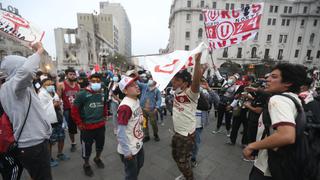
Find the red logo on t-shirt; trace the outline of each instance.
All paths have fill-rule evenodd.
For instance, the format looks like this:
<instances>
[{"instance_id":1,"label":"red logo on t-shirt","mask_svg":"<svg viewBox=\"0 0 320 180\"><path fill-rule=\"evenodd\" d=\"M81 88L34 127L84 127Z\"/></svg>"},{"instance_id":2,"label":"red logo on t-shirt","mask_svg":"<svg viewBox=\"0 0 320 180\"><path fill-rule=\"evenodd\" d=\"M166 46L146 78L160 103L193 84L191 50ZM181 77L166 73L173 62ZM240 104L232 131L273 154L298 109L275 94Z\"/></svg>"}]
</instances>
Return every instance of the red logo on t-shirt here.
<instances>
[{"instance_id":1,"label":"red logo on t-shirt","mask_svg":"<svg viewBox=\"0 0 320 180\"><path fill-rule=\"evenodd\" d=\"M134 127L133 132L134 137L138 139L142 139L144 135L142 130L141 125L139 121L138 120Z\"/></svg>"},{"instance_id":2,"label":"red logo on t-shirt","mask_svg":"<svg viewBox=\"0 0 320 180\"><path fill-rule=\"evenodd\" d=\"M176 96L176 100L180 103L190 103L190 101L188 97L189 96L183 95L181 96Z\"/></svg>"}]
</instances>

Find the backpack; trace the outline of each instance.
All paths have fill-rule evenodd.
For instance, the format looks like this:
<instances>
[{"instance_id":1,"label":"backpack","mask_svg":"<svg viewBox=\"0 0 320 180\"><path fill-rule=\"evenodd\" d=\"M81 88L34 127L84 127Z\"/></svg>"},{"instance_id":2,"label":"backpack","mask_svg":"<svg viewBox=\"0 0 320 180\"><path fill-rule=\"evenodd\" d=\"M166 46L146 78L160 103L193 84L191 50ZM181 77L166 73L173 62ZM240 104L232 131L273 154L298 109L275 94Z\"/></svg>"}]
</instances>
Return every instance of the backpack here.
<instances>
[{"instance_id":1,"label":"backpack","mask_svg":"<svg viewBox=\"0 0 320 180\"><path fill-rule=\"evenodd\" d=\"M208 97L202 92L200 92L200 96L198 100L197 109L202 111L206 111L210 110L211 107L210 104Z\"/></svg>"},{"instance_id":2,"label":"backpack","mask_svg":"<svg viewBox=\"0 0 320 180\"><path fill-rule=\"evenodd\" d=\"M18 148L18 140L19 140L23 130L30 110L31 102L31 92L30 94L30 99L28 108L26 116L24 120L22 128L19 133L16 141L15 139L12 125L9 119L9 118L3 109L3 108L0 102L0 105L1 114L0 121L0 155L11 153Z\"/></svg>"},{"instance_id":3,"label":"backpack","mask_svg":"<svg viewBox=\"0 0 320 180\"><path fill-rule=\"evenodd\" d=\"M311 124L313 117L314 117L311 112L305 112L302 106L298 103L296 99L289 95L285 94L277 94L286 97L293 101L297 109L298 114L295 119L296 127L296 139L294 144L288 145L280 148L276 151L268 148L268 164L273 180L283 180L287 179L294 180L315 180L320 178L320 142L319 129L313 128ZM263 123L265 127L263 134L262 139L268 135L270 135L271 120L269 112L267 106L263 111Z\"/></svg>"},{"instance_id":4,"label":"backpack","mask_svg":"<svg viewBox=\"0 0 320 180\"><path fill-rule=\"evenodd\" d=\"M6 154L11 148L15 141L15 140L11 123L6 113L4 112L3 112L0 118L0 154Z\"/></svg>"}]
</instances>

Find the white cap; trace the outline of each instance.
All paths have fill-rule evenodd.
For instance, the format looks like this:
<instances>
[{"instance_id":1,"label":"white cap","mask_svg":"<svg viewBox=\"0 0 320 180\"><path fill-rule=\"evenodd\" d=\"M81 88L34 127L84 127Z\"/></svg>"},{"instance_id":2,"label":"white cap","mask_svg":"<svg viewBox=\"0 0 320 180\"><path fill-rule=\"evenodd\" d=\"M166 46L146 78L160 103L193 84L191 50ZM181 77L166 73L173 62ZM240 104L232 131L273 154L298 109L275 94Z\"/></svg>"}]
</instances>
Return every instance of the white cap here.
<instances>
[{"instance_id":1,"label":"white cap","mask_svg":"<svg viewBox=\"0 0 320 180\"><path fill-rule=\"evenodd\" d=\"M119 87L122 92L123 92L126 87L133 82L137 80L137 78L132 78L127 76L123 76L120 82L119 83Z\"/></svg>"},{"instance_id":2,"label":"white cap","mask_svg":"<svg viewBox=\"0 0 320 180\"><path fill-rule=\"evenodd\" d=\"M49 78L48 77L47 75L41 75L40 77L40 81L42 81Z\"/></svg>"},{"instance_id":3,"label":"white cap","mask_svg":"<svg viewBox=\"0 0 320 180\"><path fill-rule=\"evenodd\" d=\"M127 76L129 76L135 73L135 70L129 70L124 74Z\"/></svg>"}]
</instances>

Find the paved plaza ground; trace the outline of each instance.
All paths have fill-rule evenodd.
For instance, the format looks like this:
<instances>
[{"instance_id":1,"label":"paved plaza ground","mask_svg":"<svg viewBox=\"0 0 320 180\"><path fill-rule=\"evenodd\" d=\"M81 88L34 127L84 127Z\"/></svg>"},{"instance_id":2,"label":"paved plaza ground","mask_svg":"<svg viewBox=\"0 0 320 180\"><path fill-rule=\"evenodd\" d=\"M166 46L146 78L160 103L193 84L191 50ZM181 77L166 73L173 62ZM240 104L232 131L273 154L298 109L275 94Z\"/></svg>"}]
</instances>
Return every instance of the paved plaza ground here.
<instances>
[{"instance_id":1,"label":"paved plaza ground","mask_svg":"<svg viewBox=\"0 0 320 180\"><path fill-rule=\"evenodd\" d=\"M225 134L220 134L214 135L210 132L214 129L216 122L211 114L210 124L205 128L202 134L202 142L198 156L199 166L194 169L195 176L197 180L244 180L248 179L248 175L253 163L243 161L241 155L242 149L239 144L235 146L226 145L227 138ZM105 147L103 153L102 159L106 165L105 169L98 169L95 165L91 159L91 161L94 173L94 177L86 177L83 172L82 166L84 161L81 158L81 152L79 140L77 138L78 147L77 151L72 154L69 150L69 138L66 138L66 142L65 153L71 157L70 161L60 162L59 166L52 168L53 178L56 180L83 180L87 179L96 180L124 180L124 168L116 149L117 145L116 138L113 133L112 123L109 121L107 126ZM152 139L148 142L144 144L145 156L145 162L139 176L139 180L174 180L180 173L171 155L171 148L170 146L172 134L172 121L171 116L166 116L165 122L165 126L159 126L159 135L161 139L161 142L156 142ZM22 179L28 180L26 173L25 172ZM151 135L153 131L150 129ZM55 149L53 153L57 153Z\"/></svg>"}]
</instances>

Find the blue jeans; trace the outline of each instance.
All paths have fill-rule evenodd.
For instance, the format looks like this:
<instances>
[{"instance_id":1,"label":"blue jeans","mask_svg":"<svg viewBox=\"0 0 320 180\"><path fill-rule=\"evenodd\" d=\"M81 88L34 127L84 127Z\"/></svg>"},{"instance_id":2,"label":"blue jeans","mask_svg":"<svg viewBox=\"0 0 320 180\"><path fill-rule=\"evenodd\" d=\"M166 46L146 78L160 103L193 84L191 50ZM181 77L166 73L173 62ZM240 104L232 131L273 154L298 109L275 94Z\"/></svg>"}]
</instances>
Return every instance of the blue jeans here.
<instances>
[{"instance_id":1,"label":"blue jeans","mask_svg":"<svg viewBox=\"0 0 320 180\"><path fill-rule=\"evenodd\" d=\"M192 155L191 159L192 161L196 161L196 157L198 153L201 141L201 134L203 129L202 127L200 128L196 128L195 133L195 141L192 151Z\"/></svg>"},{"instance_id":2,"label":"blue jeans","mask_svg":"<svg viewBox=\"0 0 320 180\"><path fill-rule=\"evenodd\" d=\"M117 118L117 112L119 104L114 102L115 101L111 101L111 106L110 104L112 115L112 120L114 129L117 129L118 125Z\"/></svg>"},{"instance_id":3,"label":"blue jeans","mask_svg":"<svg viewBox=\"0 0 320 180\"><path fill-rule=\"evenodd\" d=\"M125 180L138 180L138 178L139 172L144 163L144 151L142 147L139 152L135 155L134 155L132 160L128 160L124 158L124 155L120 155L121 159L121 160L124 164L125 170Z\"/></svg>"}]
</instances>

